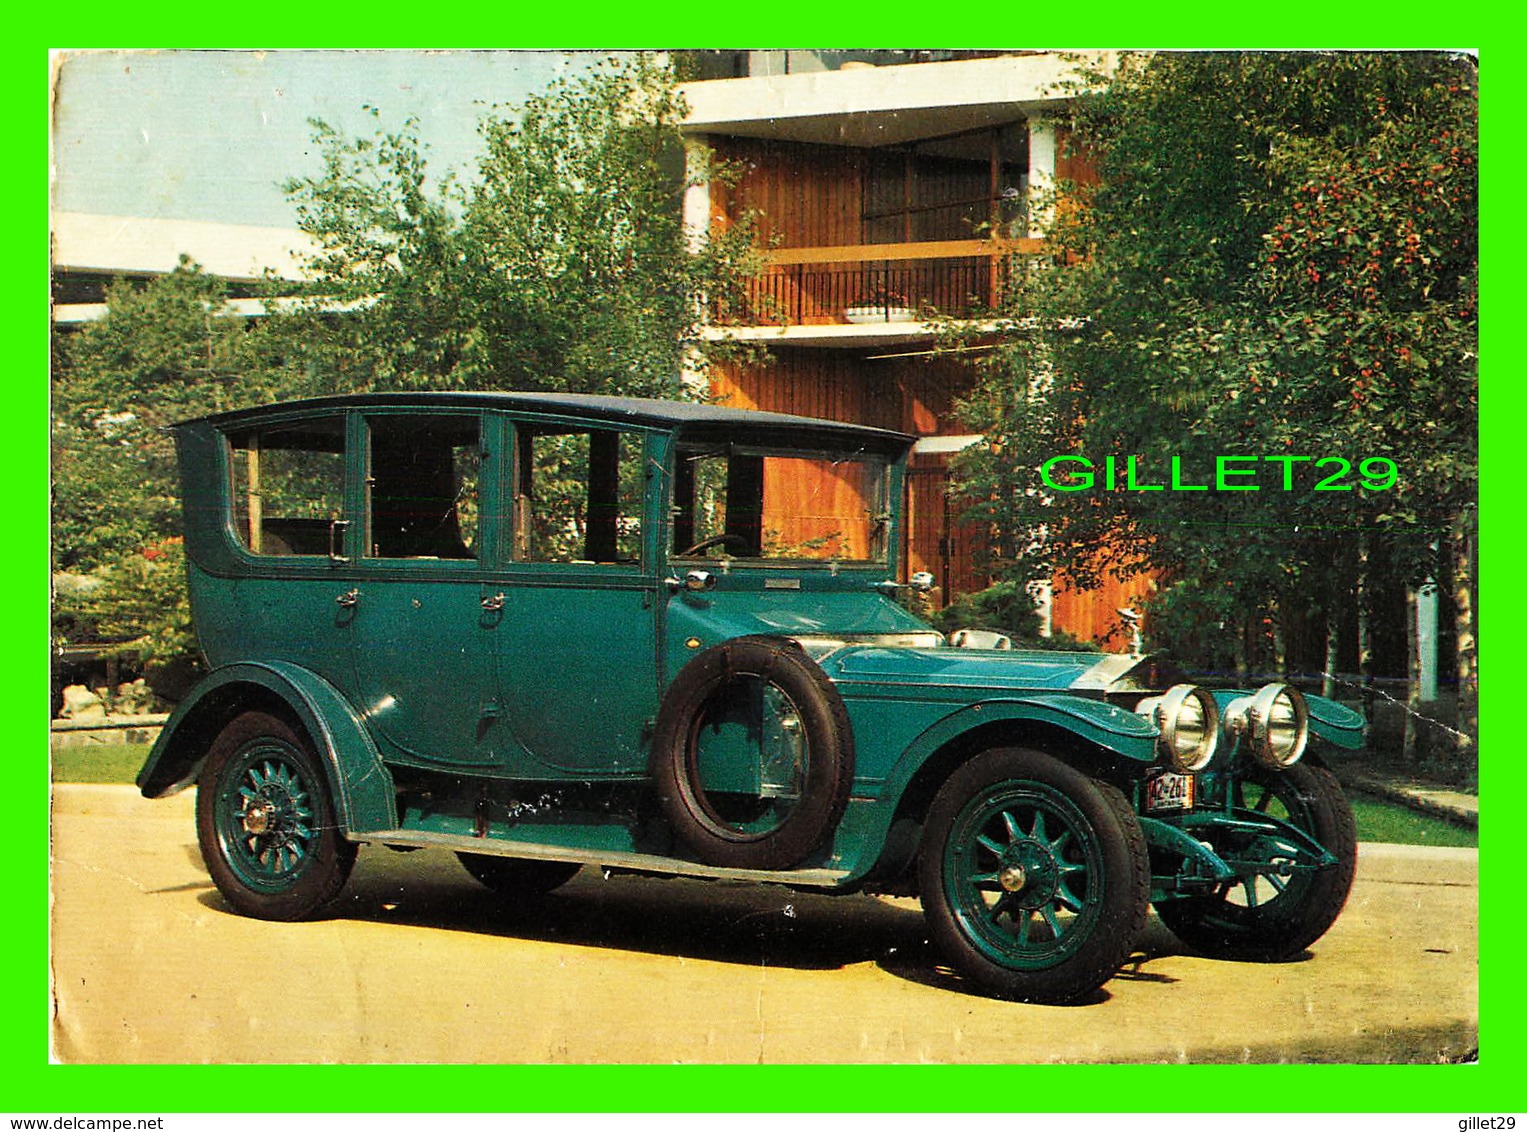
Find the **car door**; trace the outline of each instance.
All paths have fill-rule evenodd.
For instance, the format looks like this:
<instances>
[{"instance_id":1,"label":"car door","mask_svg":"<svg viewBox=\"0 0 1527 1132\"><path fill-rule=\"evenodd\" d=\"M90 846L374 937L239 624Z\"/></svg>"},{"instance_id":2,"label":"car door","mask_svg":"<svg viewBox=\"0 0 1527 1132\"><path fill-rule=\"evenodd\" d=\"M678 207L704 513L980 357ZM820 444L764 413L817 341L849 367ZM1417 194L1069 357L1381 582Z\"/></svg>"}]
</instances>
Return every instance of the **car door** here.
<instances>
[{"instance_id":1,"label":"car door","mask_svg":"<svg viewBox=\"0 0 1527 1132\"><path fill-rule=\"evenodd\" d=\"M495 458L492 437L483 433L481 413L413 410L357 413L352 440L364 470L363 520L356 538L355 586L348 595L354 700L385 747L388 760L430 767L486 768L503 762L506 745L495 676L495 641L501 630L503 600L489 576L497 495L492 476L484 474Z\"/></svg>"},{"instance_id":2,"label":"car door","mask_svg":"<svg viewBox=\"0 0 1527 1132\"><path fill-rule=\"evenodd\" d=\"M635 777L646 774L645 733L657 713L657 644L658 592L654 548L647 544L653 517L644 499L651 480L643 431L522 419L512 423L515 458L505 478L512 532L498 656L502 699L516 745L516 773L528 778Z\"/></svg>"}]
</instances>

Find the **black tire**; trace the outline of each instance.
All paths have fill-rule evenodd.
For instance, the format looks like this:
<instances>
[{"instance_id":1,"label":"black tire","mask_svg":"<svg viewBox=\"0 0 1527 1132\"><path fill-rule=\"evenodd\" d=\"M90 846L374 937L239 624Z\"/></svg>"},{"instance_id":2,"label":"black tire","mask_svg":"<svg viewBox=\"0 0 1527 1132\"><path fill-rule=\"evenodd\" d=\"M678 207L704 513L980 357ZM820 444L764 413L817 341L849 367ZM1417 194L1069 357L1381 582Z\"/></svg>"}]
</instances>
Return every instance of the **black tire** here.
<instances>
[{"instance_id":1,"label":"black tire","mask_svg":"<svg viewBox=\"0 0 1527 1132\"><path fill-rule=\"evenodd\" d=\"M778 871L795 867L825 842L844 812L855 772L852 729L841 697L824 672L792 640L747 637L725 642L697 655L676 677L664 700L656 724L650 768L659 805L676 837L704 863L726 867ZM718 784L703 759L707 738L714 748L724 731L757 746L752 764L736 758L712 765L736 781Z\"/></svg>"},{"instance_id":2,"label":"black tire","mask_svg":"<svg viewBox=\"0 0 1527 1132\"><path fill-rule=\"evenodd\" d=\"M545 895L573 878L580 870L581 866L574 863L506 857L494 855L458 852L457 857L467 872L486 887L505 897L529 899Z\"/></svg>"},{"instance_id":3,"label":"black tire","mask_svg":"<svg viewBox=\"0 0 1527 1132\"><path fill-rule=\"evenodd\" d=\"M1029 1002L1068 1002L1091 993L1110 979L1129 956L1146 920L1150 891L1149 853L1137 817L1121 792L1042 752L1014 747L984 752L956 770L939 790L927 816L919 859L920 894L935 945L956 970L995 996Z\"/></svg>"},{"instance_id":4,"label":"black tire","mask_svg":"<svg viewBox=\"0 0 1527 1132\"><path fill-rule=\"evenodd\" d=\"M1247 808L1262 810L1303 830L1337 858L1337 864L1274 882L1263 876L1224 885L1214 894L1160 902L1156 910L1162 922L1190 948L1212 957L1241 960L1276 961L1299 955L1331 927L1347 900L1355 872L1357 838L1353 814L1334 776L1322 767L1301 763L1281 772L1258 766L1247 770L1241 789ZM1213 844L1216 836L1211 829L1205 838Z\"/></svg>"},{"instance_id":5,"label":"black tire","mask_svg":"<svg viewBox=\"0 0 1527 1132\"><path fill-rule=\"evenodd\" d=\"M247 712L231 720L214 740L197 784L197 838L208 870L221 895L238 913L262 919L288 921L310 918L334 900L345 885L356 857L356 846L344 837L336 818L325 773L307 737L277 717L261 712Z\"/></svg>"}]
</instances>

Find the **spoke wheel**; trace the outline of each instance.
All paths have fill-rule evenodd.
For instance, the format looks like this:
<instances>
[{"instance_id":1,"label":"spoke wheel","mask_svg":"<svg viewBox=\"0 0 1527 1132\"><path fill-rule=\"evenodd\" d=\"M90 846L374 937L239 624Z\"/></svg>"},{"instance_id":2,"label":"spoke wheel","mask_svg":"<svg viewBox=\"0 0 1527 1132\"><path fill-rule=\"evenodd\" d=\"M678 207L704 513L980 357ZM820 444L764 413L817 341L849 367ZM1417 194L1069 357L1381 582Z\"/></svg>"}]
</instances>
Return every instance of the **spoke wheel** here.
<instances>
[{"instance_id":1,"label":"spoke wheel","mask_svg":"<svg viewBox=\"0 0 1527 1132\"><path fill-rule=\"evenodd\" d=\"M198 838L207 868L223 897L239 912L264 919L297 920L311 915L335 898L347 879L355 857L355 846L344 839L336 822L325 777L306 739L280 719L253 711L235 718L215 739L199 781L197 805Z\"/></svg>"},{"instance_id":2,"label":"spoke wheel","mask_svg":"<svg viewBox=\"0 0 1527 1132\"><path fill-rule=\"evenodd\" d=\"M1316 870L1290 870L1287 855L1273 848L1234 880L1206 896L1162 902L1156 909L1163 923L1190 947L1207 955L1229 959L1274 961L1297 956L1328 930L1345 904L1356 869L1356 830L1352 812L1334 777L1323 768L1302 762L1282 772L1256 766L1235 786L1236 807L1263 813L1286 822L1308 834L1338 859L1336 864ZM1250 847L1216 843L1215 850L1243 859L1255 853L1256 842ZM1212 845L1216 836L1212 829L1206 832Z\"/></svg>"},{"instance_id":3,"label":"spoke wheel","mask_svg":"<svg viewBox=\"0 0 1527 1132\"><path fill-rule=\"evenodd\" d=\"M986 752L956 772L936 796L925 831L920 868L924 905L936 942L958 970L998 995L1030 1001L1064 1001L1091 992L1108 980L1125 960L1144 921L1149 895L1148 855L1139 823L1120 792L1041 752L1015 749Z\"/></svg>"}]
</instances>

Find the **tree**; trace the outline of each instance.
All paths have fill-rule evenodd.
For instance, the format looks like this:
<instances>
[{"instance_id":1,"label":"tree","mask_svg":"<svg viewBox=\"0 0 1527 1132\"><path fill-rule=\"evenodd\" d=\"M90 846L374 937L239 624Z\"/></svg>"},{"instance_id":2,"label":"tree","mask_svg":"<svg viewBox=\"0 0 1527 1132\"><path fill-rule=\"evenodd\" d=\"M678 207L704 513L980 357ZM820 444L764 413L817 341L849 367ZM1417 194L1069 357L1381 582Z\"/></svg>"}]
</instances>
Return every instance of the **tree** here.
<instances>
[{"instance_id":1,"label":"tree","mask_svg":"<svg viewBox=\"0 0 1527 1132\"><path fill-rule=\"evenodd\" d=\"M747 224L692 245L684 229L681 205L686 173L680 125L685 111L669 72L648 56L620 65L609 63L580 78L561 81L516 109L488 115L479 126L484 148L471 180L448 176L432 185L416 125L348 141L322 122L314 123L324 162L322 174L287 183L301 226L322 248L311 264L314 297L300 336L316 367L335 388L533 389L682 397L681 365L700 345L701 302L738 293L742 280L757 265ZM337 303L350 311L342 320L325 316ZM707 178L715 171L695 168L690 174Z\"/></svg>"},{"instance_id":2,"label":"tree","mask_svg":"<svg viewBox=\"0 0 1527 1132\"><path fill-rule=\"evenodd\" d=\"M174 446L166 426L183 419L268 400L277 389L291 390L245 320L224 317L225 285L185 259L174 271L141 287L120 281L107 288L107 315L55 339L52 456L52 538L54 569L60 574L54 605L54 631L62 640L132 641L153 676L181 669L194 658L183 554L178 538L180 516Z\"/></svg>"},{"instance_id":3,"label":"tree","mask_svg":"<svg viewBox=\"0 0 1527 1132\"><path fill-rule=\"evenodd\" d=\"M1274 666L1292 628L1314 620L1334 639L1359 598L1371 602L1384 580L1411 587L1446 574L1450 533L1469 520L1477 484L1477 100L1473 60L1433 54L1222 54L1126 56L1114 76L1091 76L1067 126L1098 164L1099 184L1067 187L1049 234L1060 266L1016 272L1002 311L1007 331L962 412L988 439L961 463L965 486L1000 533L998 573L1032 578L1060 568L1085 585L1106 570L1154 570L1170 583L1149 624L1155 639L1202 663ZM1128 457L1159 490L1053 491L1037 473L1046 458L1073 454L1117 461L1121 486ZM1256 456L1256 476L1225 481L1261 490L1216 490L1219 456ZM1393 460L1397 475L1359 475L1370 458ZM1314 490L1340 464L1314 465L1325 456L1349 460L1349 472ZM1173 456L1184 484L1208 484L1210 490L1171 490Z\"/></svg>"},{"instance_id":4,"label":"tree","mask_svg":"<svg viewBox=\"0 0 1527 1132\"><path fill-rule=\"evenodd\" d=\"M176 270L142 288L121 281L108 288L106 317L61 335L55 342L55 379L53 389L53 540L56 569L87 571L177 533L179 518L173 444L164 427L178 420L263 399L270 387L252 361L245 326L238 320L217 317L227 293L224 285L185 260Z\"/></svg>"}]
</instances>

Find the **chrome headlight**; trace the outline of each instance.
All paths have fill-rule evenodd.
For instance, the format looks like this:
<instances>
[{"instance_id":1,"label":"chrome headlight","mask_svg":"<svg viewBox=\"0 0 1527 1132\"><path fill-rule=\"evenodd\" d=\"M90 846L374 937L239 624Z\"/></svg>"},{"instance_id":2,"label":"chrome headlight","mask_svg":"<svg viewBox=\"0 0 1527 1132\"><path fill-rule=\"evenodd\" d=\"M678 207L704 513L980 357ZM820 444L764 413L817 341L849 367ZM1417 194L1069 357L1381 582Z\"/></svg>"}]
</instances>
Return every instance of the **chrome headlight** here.
<instances>
[{"instance_id":1,"label":"chrome headlight","mask_svg":"<svg viewBox=\"0 0 1527 1132\"><path fill-rule=\"evenodd\" d=\"M1302 693L1288 684L1268 684L1253 695L1240 697L1228 703L1225 714L1227 730L1247 740L1256 759L1269 768L1280 770L1293 766L1303 755L1308 739L1308 709Z\"/></svg>"},{"instance_id":2,"label":"chrome headlight","mask_svg":"<svg viewBox=\"0 0 1527 1132\"><path fill-rule=\"evenodd\" d=\"M1143 700L1136 707L1136 712L1153 719L1160 730L1160 746L1172 769L1184 773L1194 773L1208 766L1214 754L1219 735L1219 711L1213 698L1205 689L1189 684L1177 684L1163 694Z\"/></svg>"}]
</instances>

